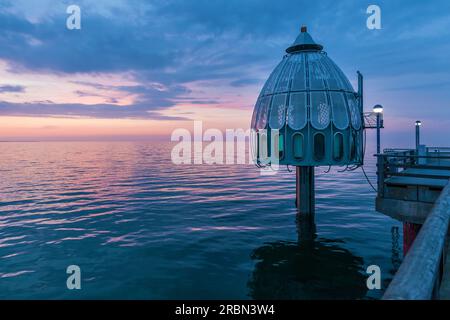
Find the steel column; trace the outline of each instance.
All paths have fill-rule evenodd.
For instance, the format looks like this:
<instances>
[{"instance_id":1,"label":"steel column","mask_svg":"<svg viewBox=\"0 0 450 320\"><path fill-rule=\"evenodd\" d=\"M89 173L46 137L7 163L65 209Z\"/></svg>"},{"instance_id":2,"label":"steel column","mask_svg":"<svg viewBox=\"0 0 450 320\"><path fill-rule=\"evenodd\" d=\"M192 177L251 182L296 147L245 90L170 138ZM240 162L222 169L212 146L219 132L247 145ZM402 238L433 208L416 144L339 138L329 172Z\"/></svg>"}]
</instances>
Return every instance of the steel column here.
<instances>
[{"instance_id":1,"label":"steel column","mask_svg":"<svg viewBox=\"0 0 450 320\"><path fill-rule=\"evenodd\" d=\"M420 143L420 125L415 124L417 125L415 126L416 130L415 138L416 142L416 151L418 155Z\"/></svg>"},{"instance_id":2,"label":"steel column","mask_svg":"<svg viewBox=\"0 0 450 320\"><path fill-rule=\"evenodd\" d=\"M380 118L381 116L379 112L378 114L377 112L376 117L377 125L376 123L377 128L376 131L377 129L376 135L377 133L377 154L380 154L381 152L381 123Z\"/></svg>"},{"instance_id":3,"label":"steel column","mask_svg":"<svg viewBox=\"0 0 450 320\"><path fill-rule=\"evenodd\" d=\"M297 210L299 214L314 214L315 204L315 196L314 173L314 167L310 166L296 166L296 204Z\"/></svg>"},{"instance_id":4,"label":"steel column","mask_svg":"<svg viewBox=\"0 0 450 320\"><path fill-rule=\"evenodd\" d=\"M421 226L420 224L416 224L408 222L404 222L403 225L403 253L405 257L407 253L411 247L420 230Z\"/></svg>"}]
</instances>

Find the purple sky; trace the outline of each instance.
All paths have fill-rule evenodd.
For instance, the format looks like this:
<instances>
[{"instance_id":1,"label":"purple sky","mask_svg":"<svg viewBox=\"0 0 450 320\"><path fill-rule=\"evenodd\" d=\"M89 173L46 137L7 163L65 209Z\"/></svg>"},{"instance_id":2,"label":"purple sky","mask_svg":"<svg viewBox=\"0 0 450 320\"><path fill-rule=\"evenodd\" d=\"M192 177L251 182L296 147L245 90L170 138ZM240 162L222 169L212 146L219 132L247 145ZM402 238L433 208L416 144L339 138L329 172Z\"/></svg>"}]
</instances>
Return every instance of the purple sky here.
<instances>
[{"instance_id":1,"label":"purple sky","mask_svg":"<svg viewBox=\"0 0 450 320\"><path fill-rule=\"evenodd\" d=\"M314 38L346 74L356 88L356 71L360 70L365 76L366 110L378 102L385 107L384 142L390 146L412 146L414 137L414 120L423 120L423 142L432 145L450 145L450 58L450 2L444 0L426 4L422 1L378 1L374 3L354 0L340 1L231 0L161 1L52 1L0 0L0 140L44 138L111 137L165 137L176 127L189 126L192 120L203 120L211 127L225 128L248 127L254 103L264 82L275 65L280 61L286 47L295 39L300 25L305 24ZM366 26L366 9L372 3L381 7L382 30L369 30ZM82 30L68 30L66 26L68 4L78 4L81 9Z\"/></svg>"}]
</instances>

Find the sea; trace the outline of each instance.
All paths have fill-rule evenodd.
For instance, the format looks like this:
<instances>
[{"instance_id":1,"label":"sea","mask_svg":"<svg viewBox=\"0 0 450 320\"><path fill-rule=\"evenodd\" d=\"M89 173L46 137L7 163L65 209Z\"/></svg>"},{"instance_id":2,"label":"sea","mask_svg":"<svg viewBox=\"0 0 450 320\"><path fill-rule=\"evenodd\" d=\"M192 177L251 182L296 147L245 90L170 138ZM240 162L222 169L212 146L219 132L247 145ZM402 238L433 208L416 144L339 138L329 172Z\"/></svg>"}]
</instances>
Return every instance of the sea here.
<instances>
[{"instance_id":1,"label":"sea","mask_svg":"<svg viewBox=\"0 0 450 320\"><path fill-rule=\"evenodd\" d=\"M152 141L84 142L0 142L0 299L321 299L380 299L402 260L402 229L400 223L375 211L375 193L368 180L376 187L375 160L372 152L366 152L364 168L351 171L344 167L319 167L315 169L316 207L314 216L297 215L295 205L295 169L283 167L274 175L262 175L260 169L251 164L175 164L170 160L173 143ZM70 266L79 267L80 289L69 289L68 282L73 280ZM380 289L370 286L373 265L380 270Z\"/></svg>"}]
</instances>

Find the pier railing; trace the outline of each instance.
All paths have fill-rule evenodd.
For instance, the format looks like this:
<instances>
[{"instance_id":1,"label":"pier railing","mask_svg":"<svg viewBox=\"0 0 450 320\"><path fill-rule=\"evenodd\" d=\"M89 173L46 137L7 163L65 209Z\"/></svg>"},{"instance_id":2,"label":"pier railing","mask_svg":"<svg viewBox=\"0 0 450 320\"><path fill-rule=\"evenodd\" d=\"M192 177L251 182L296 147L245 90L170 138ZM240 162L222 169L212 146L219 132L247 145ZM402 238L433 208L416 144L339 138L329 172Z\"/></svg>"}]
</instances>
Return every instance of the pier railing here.
<instances>
[{"instance_id":1,"label":"pier railing","mask_svg":"<svg viewBox=\"0 0 450 320\"><path fill-rule=\"evenodd\" d=\"M448 162L450 161L443 159L444 158L450 156L450 147L427 147L426 150L426 154L434 158L429 162L433 162L439 165L441 165L446 162L449 166Z\"/></svg>"},{"instance_id":2,"label":"pier railing","mask_svg":"<svg viewBox=\"0 0 450 320\"><path fill-rule=\"evenodd\" d=\"M391 282L382 299L393 300L425 300L439 298L439 291L442 275L443 266L445 259L445 244L448 231L450 214L450 184L447 184L434 205L412 246L402 263L394 278Z\"/></svg>"},{"instance_id":3,"label":"pier railing","mask_svg":"<svg viewBox=\"0 0 450 320\"><path fill-rule=\"evenodd\" d=\"M404 171L410 168L443 169L450 170L450 148L434 147L432 148L426 148L423 155L418 155L418 152L414 149L385 149L384 153L375 155L377 158L377 169L378 191L378 197L384 197L385 190L385 186L384 182L389 178L395 176L402 176L406 175Z\"/></svg>"}]
</instances>

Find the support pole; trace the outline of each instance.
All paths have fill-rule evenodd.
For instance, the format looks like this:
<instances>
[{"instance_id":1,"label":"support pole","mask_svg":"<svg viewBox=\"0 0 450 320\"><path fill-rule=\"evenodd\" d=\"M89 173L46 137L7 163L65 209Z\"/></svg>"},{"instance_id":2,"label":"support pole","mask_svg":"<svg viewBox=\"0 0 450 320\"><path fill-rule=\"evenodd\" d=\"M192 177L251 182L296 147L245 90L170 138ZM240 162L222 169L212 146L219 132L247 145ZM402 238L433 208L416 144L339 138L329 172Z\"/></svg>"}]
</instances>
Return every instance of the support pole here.
<instances>
[{"instance_id":1,"label":"support pole","mask_svg":"<svg viewBox=\"0 0 450 320\"><path fill-rule=\"evenodd\" d=\"M301 214L297 215L297 222L298 240L298 244L313 244L316 237L316 225L314 219L314 215L310 214L304 214L300 215Z\"/></svg>"},{"instance_id":2,"label":"support pole","mask_svg":"<svg viewBox=\"0 0 450 320\"><path fill-rule=\"evenodd\" d=\"M377 129L377 154L380 154L381 152L381 123L380 119L381 115L382 114L378 113L377 112L376 117L377 125L376 123Z\"/></svg>"},{"instance_id":3,"label":"support pole","mask_svg":"<svg viewBox=\"0 0 450 320\"><path fill-rule=\"evenodd\" d=\"M296 166L296 204L297 210L299 214L314 214L315 204L315 197L314 174L314 167L310 166L307 167L303 166Z\"/></svg>"},{"instance_id":4,"label":"support pole","mask_svg":"<svg viewBox=\"0 0 450 320\"><path fill-rule=\"evenodd\" d=\"M415 133L416 147L416 151L418 154L420 143L420 125L419 125L416 123L415 129L416 127Z\"/></svg>"},{"instance_id":5,"label":"support pole","mask_svg":"<svg viewBox=\"0 0 450 320\"><path fill-rule=\"evenodd\" d=\"M420 230L421 226L421 225L408 222L404 222L403 225L403 253L405 257L407 253L411 247Z\"/></svg>"},{"instance_id":6,"label":"support pole","mask_svg":"<svg viewBox=\"0 0 450 320\"><path fill-rule=\"evenodd\" d=\"M364 102L363 98L364 94L363 87L364 86L363 75L358 71L357 70L358 80L358 87L359 105L361 115L363 114L364 110Z\"/></svg>"}]
</instances>

